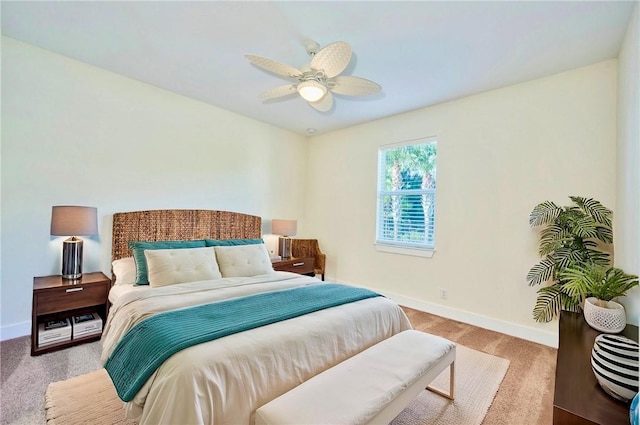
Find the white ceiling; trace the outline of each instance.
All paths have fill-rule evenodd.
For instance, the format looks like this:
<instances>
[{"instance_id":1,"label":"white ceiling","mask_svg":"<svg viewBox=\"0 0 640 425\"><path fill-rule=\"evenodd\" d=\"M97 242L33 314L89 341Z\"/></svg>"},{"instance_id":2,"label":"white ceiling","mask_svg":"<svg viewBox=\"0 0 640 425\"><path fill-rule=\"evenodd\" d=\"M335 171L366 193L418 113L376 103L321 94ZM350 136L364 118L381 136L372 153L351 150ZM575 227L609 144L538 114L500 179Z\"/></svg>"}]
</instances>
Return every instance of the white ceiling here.
<instances>
[{"instance_id":1,"label":"white ceiling","mask_svg":"<svg viewBox=\"0 0 640 425\"><path fill-rule=\"evenodd\" d=\"M461 2L457 1L372 1L268 2L222 1L117 1L6 1L1 2L2 34L86 63L301 134L311 127L319 134L485 91L537 78L616 57L635 1L572 1L562 2L540 1ZM350 43L355 55L344 74L371 79L383 86L380 94L356 98L336 95L334 108L326 113L318 112L296 95L265 103L258 99L258 94L287 81L250 65L244 54L263 56L298 67L309 60L302 41L309 37L324 46L339 39Z\"/></svg>"}]
</instances>

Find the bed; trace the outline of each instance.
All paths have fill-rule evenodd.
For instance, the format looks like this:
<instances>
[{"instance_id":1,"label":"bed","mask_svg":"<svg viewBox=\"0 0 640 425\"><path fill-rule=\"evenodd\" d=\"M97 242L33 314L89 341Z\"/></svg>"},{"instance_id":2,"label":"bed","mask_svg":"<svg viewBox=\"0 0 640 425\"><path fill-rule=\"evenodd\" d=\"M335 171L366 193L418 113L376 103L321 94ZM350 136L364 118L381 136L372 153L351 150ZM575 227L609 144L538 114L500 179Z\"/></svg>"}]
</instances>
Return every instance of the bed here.
<instances>
[{"instance_id":1,"label":"bed","mask_svg":"<svg viewBox=\"0 0 640 425\"><path fill-rule=\"evenodd\" d=\"M376 296L327 308L235 333L185 348L169 357L152 373L124 406L128 418L138 419L141 424L253 424L256 409L314 376L377 343L412 326L400 307L386 297ZM243 256L239 273L225 258L229 255L246 255L250 258L260 249L261 217L225 211L195 210L156 210L114 214L112 255L115 282L109 295L112 305L102 338L103 350L102 359L106 364L138 324L152 318L160 318L170 312L183 315L202 308L216 307L225 302L231 303L286 292L323 289L326 284L317 278L285 272L276 272L258 261L250 260L251 264L262 264L250 269ZM209 247L168 248L144 250L147 260L150 285L136 285L131 274L135 263L129 241L201 241L218 241L214 248L221 277L192 280L175 271L169 273L168 284L151 285L161 281L157 258L168 258L170 253L178 258L188 252L203 254ZM243 317L225 313L225 320L242 322ZM246 246L226 245L247 242ZM181 329L175 329L175 335L181 334Z\"/></svg>"}]
</instances>

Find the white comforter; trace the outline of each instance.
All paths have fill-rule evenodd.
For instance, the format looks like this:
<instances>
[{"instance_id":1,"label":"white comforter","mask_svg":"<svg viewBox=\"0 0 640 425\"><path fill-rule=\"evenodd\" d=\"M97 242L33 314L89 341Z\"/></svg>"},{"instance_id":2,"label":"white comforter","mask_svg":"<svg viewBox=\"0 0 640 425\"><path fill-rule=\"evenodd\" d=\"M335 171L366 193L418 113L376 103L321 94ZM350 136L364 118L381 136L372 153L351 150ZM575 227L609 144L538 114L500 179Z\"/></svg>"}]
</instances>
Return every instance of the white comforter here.
<instances>
[{"instance_id":1,"label":"white comforter","mask_svg":"<svg viewBox=\"0 0 640 425\"><path fill-rule=\"evenodd\" d=\"M386 298L376 297L312 313L307 315L236 334L188 348L169 358L151 377L131 402L125 404L128 418L139 418L141 425L148 424L254 424L254 413L257 408L310 378L378 342L411 327L406 315L395 303ZM306 285L323 284L319 279L290 273L279 272L271 274L249 278L227 278L132 291L120 296L111 308L102 339L103 347L102 362L106 361L120 339L133 325L158 312L269 291Z\"/></svg>"}]
</instances>

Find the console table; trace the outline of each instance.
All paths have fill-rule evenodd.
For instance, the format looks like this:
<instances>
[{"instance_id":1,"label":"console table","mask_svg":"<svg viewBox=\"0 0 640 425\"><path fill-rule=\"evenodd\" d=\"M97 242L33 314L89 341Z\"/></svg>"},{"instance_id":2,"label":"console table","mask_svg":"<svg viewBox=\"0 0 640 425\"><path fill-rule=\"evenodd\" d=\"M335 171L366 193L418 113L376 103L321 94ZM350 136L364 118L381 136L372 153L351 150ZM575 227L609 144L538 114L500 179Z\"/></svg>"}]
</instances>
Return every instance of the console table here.
<instances>
[{"instance_id":1,"label":"console table","mask_svg":"<svg viewBox=\"0 0 640 425\"><path fill-rule=\"evenodd\" d=\"M575 313L562 311L560 315L559 328L559 345L557 355L553 417L553 425L629 425L629 403L624 403L615 399L604 392L599 385L592 371L590 362L593 345L596 337L600 332L590 327L585 321L582 313ZM628 325L621 334L636 341L638 340L638 326Z\"/></svg>"}]
</instances>

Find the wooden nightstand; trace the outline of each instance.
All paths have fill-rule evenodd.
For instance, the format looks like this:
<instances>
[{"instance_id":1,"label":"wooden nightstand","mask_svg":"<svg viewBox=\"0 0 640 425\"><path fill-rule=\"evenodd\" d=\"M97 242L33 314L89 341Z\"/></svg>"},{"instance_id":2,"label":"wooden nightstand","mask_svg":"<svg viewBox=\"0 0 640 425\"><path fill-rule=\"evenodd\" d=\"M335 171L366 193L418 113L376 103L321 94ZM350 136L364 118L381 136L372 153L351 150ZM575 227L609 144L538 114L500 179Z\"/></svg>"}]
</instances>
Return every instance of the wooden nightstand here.
<instances>
[{"instance_id":1,"label":"wooden nightstand","mask_svg":"<svg viewBox=\"0 0 640 425\"><path fill-rule=\"evenodd\" d=\"M287 260L276 261L272 263L274 271L284 271L296 273L304 275L314 276L314 260L313 256L308 258L291 258Z\"/></svg>"},{"instance_id":2,"label":"wooden nightstand","mask_svg":"<svg viewBox=\"0 0 640 425\"><path fill-rule=\"evenodd\" d=\"M100 272L82 274L82 278L78 280L65 280L59 275L39 277L34 277L33 290L31 348L31 356L38 355L83 343L95 341L100 339L101 333L77 338L44 346L38 348L38 324L46 321L63 319L82 314L97 313L102 319L103 327L107 317L109 308L108 294L111 284L110 279Z\"/></svg>"}]
</instances>

